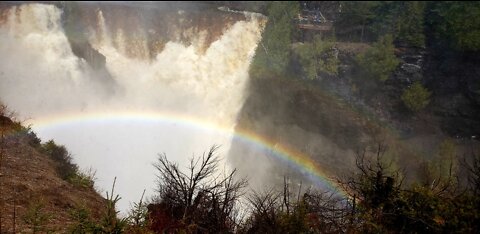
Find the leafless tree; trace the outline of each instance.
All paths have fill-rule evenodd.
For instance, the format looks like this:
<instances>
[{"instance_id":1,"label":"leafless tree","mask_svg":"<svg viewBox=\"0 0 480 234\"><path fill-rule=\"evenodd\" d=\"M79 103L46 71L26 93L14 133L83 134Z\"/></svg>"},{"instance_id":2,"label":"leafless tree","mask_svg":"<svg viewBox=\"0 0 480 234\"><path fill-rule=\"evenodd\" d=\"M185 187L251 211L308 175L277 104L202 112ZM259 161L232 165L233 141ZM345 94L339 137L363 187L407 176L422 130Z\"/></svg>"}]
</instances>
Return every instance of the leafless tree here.
<instances>
[{"instance_id":1,"label":"leafless tree","mask_svg":"<svg viewBox=\"0 0 480 234\"><path fill-rule=\"evenodd\" d=\"M309 220L311 229L319 233L340 233L347 232L347 230L351 225L351 212L349 212L352 208L346 199L335 193L324 191L307 191L304 195L304 201L307 205L309 216Z\"/></svg>"},{"instance_id":2,"label":"leafless tree","mask_svg":"<svg viewBox=\"0 0 480 234\"><path fill-rule=\"evenodd\" d=\"M432 166L428 161L424 161L419 164L419 171L420 177L423 183L423 185L429 189L437 195L442 195L446 193L448 194L452 194L456 193L458 188L458 183L459 179L454 171L453 166L453 162L449 162L447 166L449 171L445 174L440 173L436 173L432 170Z\"/></svg>"},{"instance_id":3,"label":"leafless tree","mask_svg":"<svg viewBox=\"0 0 480 234\"><path fill-rule=\"evenodd\" d=\"M289 185L287 178L285 176L284 181L283 191L279 191L272 189L259 192L253 191L247 198L251 208L251 214L245 222L243 227L240 233L281 233L302 232L325 233L337 233L346 232L348 225L348 207L344 198L335 193L309 189L302 191L300 187L297 195L297 199L292 200L291 197L297 191L293 191Z\"/></svg>"},{"instance_id":4,"label":"leafless tree","mask_svg":"<svg viewBox=\"0 0 480 234\"><path fill-rule=\"evenodd\" d=\"M214 155L219 146L213 146L205 156L205 154L200 158L192 158L186 172L183 172L176 163L170 162L164 154L159 156L158 161L154 165L158 172L158 182L157 187L158 195L157 204L150 204L149 209L154 231L162 231L178 229L200 232L206 231L221 232L233 232L237 224L236 211L236 206L238 199L242 194L242 189L246 186L247 182L245 179L235 180L236 169L227 174L218 173L219 159Z\"/></svg>"},{"instance_id":5,"label":"leafless tree","mask_svg":"<svg viewBox=\"0 0 480 234\"><path fill-rule=\"evenodd\" d=\"M373 150L367 150L367 147L357 151L355 160L356 170L354 174L337 180L338 182L349 195L351 198L355 197L359 202L366 203L370 206L376 207L391 195L399 190L403 182L400 171L388 171L391 167L391 162L385 162L384 155L387 149L386 145L383 143L377 143Z\"/></svg>"},{"instance_id":6,"label":"leafless tree","mask_svg":"<svg viewBox=\"0 0 480 234\"><path fill-rule=\"evenodd\" d=\"M257 191L253 191L247 196L247 200L250 207L249 215L246 220L245 220L239 233L271 233L280 232L280 220L281 208L283 204L282 197L282 193L272 189L258 192Z\"/></svg>"}]
</instances>

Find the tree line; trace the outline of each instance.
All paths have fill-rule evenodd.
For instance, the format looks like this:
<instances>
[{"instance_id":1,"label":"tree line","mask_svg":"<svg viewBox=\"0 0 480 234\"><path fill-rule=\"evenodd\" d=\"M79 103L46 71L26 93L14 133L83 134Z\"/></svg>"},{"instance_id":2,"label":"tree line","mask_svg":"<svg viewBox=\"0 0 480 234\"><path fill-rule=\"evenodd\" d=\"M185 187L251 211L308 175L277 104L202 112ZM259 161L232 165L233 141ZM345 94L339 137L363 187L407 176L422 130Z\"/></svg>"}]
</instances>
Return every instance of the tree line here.
<instances>
[{"instance_id":1,"label":"tree line","mask_svg":"<svg viewBox=\"0 0 480 234\"><path fill-rule=\"evenodd\" d=\"M469 233L479 232L480 200L478 196L480 191L480 156L474 154L458 164L453 160L447 161L441 165L430 164L431 170L424 170L424 176L417 181L408 184L404 183L405 172L394 168L385 157L386 145L380 144L360 150L356 154L356 166L354 172L336 179L346 193L346 198L324 191L310 189L303 191L294 191L286 178L283 190L254 191L244 194L246 180L234 179L235 171L224 177L219 177L214 174L219 163L213 155L216 148L212 148L206 156L192 161L186 172L181 171L175 163L169 161L164 155L160 156L156 165L159 174L159 181L157 185L158 197L148 205L146 222L150 222L151 231L158 233L169 232L204 233L357 233L450 233L454 232ZM468 183L462 186L459 181L456 166L468 172ZM242 194L245 198L248 212L242 216L237 204L242 201ZM443 156L449 154L449 144L445 143L441 151ZM436 173L432 167L438 168Z\"/></svg>"},{"instance_id":2,"label":"tree line","mask_svg":"<svg viewBox=\"0 0 480 234\"><path fill-rule=\"evenodd\" d=\"M341 1L338 5L332 33L325 34L319 33L310 40L302 41L298 39L300 33L295 20L298 15L302 13L301 5L297 2L284 2L256 3L268 17L268 22L262 35L262 39L257 48L256 54L251 65L250 74L251 78L289 78L311 80L320 80L325 77L340 76L339 66L346 62L340 59L336 43L340 42L353 44L358 43L367 43L367 49L359 52L354 56L355 73L352 83L353 92L360 87L366 93L372 93L371 87L381 88L386 80L390 78L400 63L395 52L396 48L430 49L440 53L439 58L448 57L450 53L470 54L480 50L480 20L475 16L480 14L480 2L450 2L446 1L430 2L408 1L404 2L386 1L369 1L365 2ZM418 81L410 83L397 98L413 113L419 112L430 103L432 92L425 87L425 82Z\"/></svg>"},{"instance_id":3,"label":"tree line","mask_svg":"<svg viewBox=\"0 0 480 234\"><path fill-rule=\"evenodd\" d=\"M480 155L472 153L471 157L466 157L460 162L454 160L451 142L443 142L438 156L447 159L421 163L420 167L425 168L418 180L407 184L404 180L406 173L392 166L385 155L387 145L380 143L357 151L355 159L355 168L349 173L335 179L345 192L347 196L340 196L335 193L313 189L295 190L288 178L284 178L283 189L275 188L258 191L247 191L248 180L236 177L236 170L226 173L220 173L219 157L214 153L218 147L214 146L203 156L191 159L188 167L183 170L164 155L159 155L157 161L154 165L157 170L157 178L156 193L154 197L144 200L143 195L139 202L134 205L126 218L118 218L115 205L121 197L114 195L115 181L111 192L107 194L107 208L102 219L98 221L90 219L87 210L72 210L76 222L71 226L72 233L474 233L480 231ZM460 170L468 172L468 180L466 184L461 183L458 174Z\"/></svg>"}]
</instances>

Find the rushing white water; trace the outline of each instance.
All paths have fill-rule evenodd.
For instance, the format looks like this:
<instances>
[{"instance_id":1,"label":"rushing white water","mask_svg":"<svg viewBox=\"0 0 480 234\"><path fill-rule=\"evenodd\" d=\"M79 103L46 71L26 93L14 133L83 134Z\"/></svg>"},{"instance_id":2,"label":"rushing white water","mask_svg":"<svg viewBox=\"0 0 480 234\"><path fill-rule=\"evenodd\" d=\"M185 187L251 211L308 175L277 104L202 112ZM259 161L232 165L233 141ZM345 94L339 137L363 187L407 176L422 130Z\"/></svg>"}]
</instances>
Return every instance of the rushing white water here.
<instances>
[{"instance_id":1,"label":"rushing white water","mask_svg":"<svg viewBox=\"0 0 480 234\"><path fill-rule=\"evenodd\" d=\"M152 195L155 172L151 163L155 161L157 153L165 152L169 158L183 164L189 156L201 154L213 144L222 144L221 153L227 153L231 135L211 130L190 128L181 124L135 120L118 120L110 122L78 121L74 123L59 125L47 120L69 114L77 114L80 121L83 116L99 113L142 113L149 112L162 113L166 112L186 116L223 126L233 131L237 114L245 98L244 92L248 79L248 68L261 35L263 20L251 15L244 21L237 21L203 52L198 48L207 32L201 33L189 46L173 41L168 42L162 51L151 58L151 53L141 35L147 29L141 29L137 32L128 32L120 30L113 32L107 27L101 11L97 14L97 27L89 36L91 45L106 57L106 66L116 85L113 92L105 87L86 61L74 55L61 24L61 11L52 5L36 4L26 4L11 8L6 14L6 19L0 27L0 100L19 113L20 117L28 120L44 141L50 138L68 147L76 162L83 168L91 166L97 169L98 186L105 190L109 188L114 176L118 177L117 190L123 198L119 205L122 210L128 209L128 202L138 199L144 187ZM134 48L143 48L143 58L132 58L126 55L129 45L124 39L126 33L138 33L139 43L145 44ZM50 124L43 126L36 126L42 119Z\"/></svg>"}]
</instances>

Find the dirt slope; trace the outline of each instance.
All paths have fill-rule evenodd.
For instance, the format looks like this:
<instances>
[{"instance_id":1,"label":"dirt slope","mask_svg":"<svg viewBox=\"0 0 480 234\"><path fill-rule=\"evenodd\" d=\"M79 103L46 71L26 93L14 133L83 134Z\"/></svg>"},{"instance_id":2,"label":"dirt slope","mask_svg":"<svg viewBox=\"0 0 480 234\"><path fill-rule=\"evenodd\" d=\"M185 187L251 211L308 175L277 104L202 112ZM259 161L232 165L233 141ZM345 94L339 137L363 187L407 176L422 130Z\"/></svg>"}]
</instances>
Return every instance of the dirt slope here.
<instances>
[{"instance_id":1,"label":"dirt slope","mask_svg":"<svg viewBox=\"0 0 480 234\"><path fill-rule=\"evenodd\" d=\"M58 233L64 233L73 221L69 213L74 207L84 207L91 211L94 218L98 218L105 204L105 200L92 188L75 186L60 178L57 173L55 167L55 163L48 155L42 154L38 143L34 142L32 135L18 130L19 126L15 124L7 119L0 116L0 130L3 131L3 141L1 141L0 188L1 233L13 233L13 225L15 216L15 232L20 233L31 232L30 227L24 220L26 213L36 204L42 204L45 206L41 209L41 213L50 216L49 220L45 222L48 229Z\"/></svg>"}]
</instances>

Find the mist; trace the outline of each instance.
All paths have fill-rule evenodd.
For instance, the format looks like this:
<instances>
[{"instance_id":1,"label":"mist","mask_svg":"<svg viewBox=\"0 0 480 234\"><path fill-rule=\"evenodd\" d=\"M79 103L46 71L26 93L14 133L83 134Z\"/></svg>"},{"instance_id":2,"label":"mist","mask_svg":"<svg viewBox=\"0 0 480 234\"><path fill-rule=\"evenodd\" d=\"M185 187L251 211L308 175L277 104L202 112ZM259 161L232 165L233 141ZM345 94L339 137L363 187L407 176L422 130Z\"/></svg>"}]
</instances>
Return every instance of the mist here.
<instances>
[{"instance_id":1,"label":"mist","mask_svg":"<svg viewBox=\"0 0 480 234\"><path fill-rule=\"evenodd\" d=\"M217 32L180 28L176 31L158 32L141 24L135 25L136 31L120 26L110 27L116 19L106 17L101 8L96 9L94 24L85 24L86 37L90 46L105 57L104 68L97 69L84 58L77 56L73 51L62 24L62 10L53 5L37 4L23 4L3 9L0 25L0 89L0 99L17 113L18 118L29 124L42 140L54 139L57 143L65 145L80 168L92 168L96 170L97 186L100 191L109 190L115 176L117 178L116 192L123 198L119 203L120 210L125 211L131 202L138 200L144 188L147 196L153 195L155 186L155 171L153 165L159 153L165 153L169 159L185 166L191 156L199 156L214 144L221 145L218 155L225 157L229 151L238 113L246 97L245 91L249 80L248 69L261 35L265 20L261 15L245 13L244 19L227 24L222 28L218 37L208 36ZM161 49L153 50L149 47L147 37L154 33L177 34L178 40L165 41ZM185 16L185 11L177 11L180 22Z\"/></svg>"}]
</instances>

